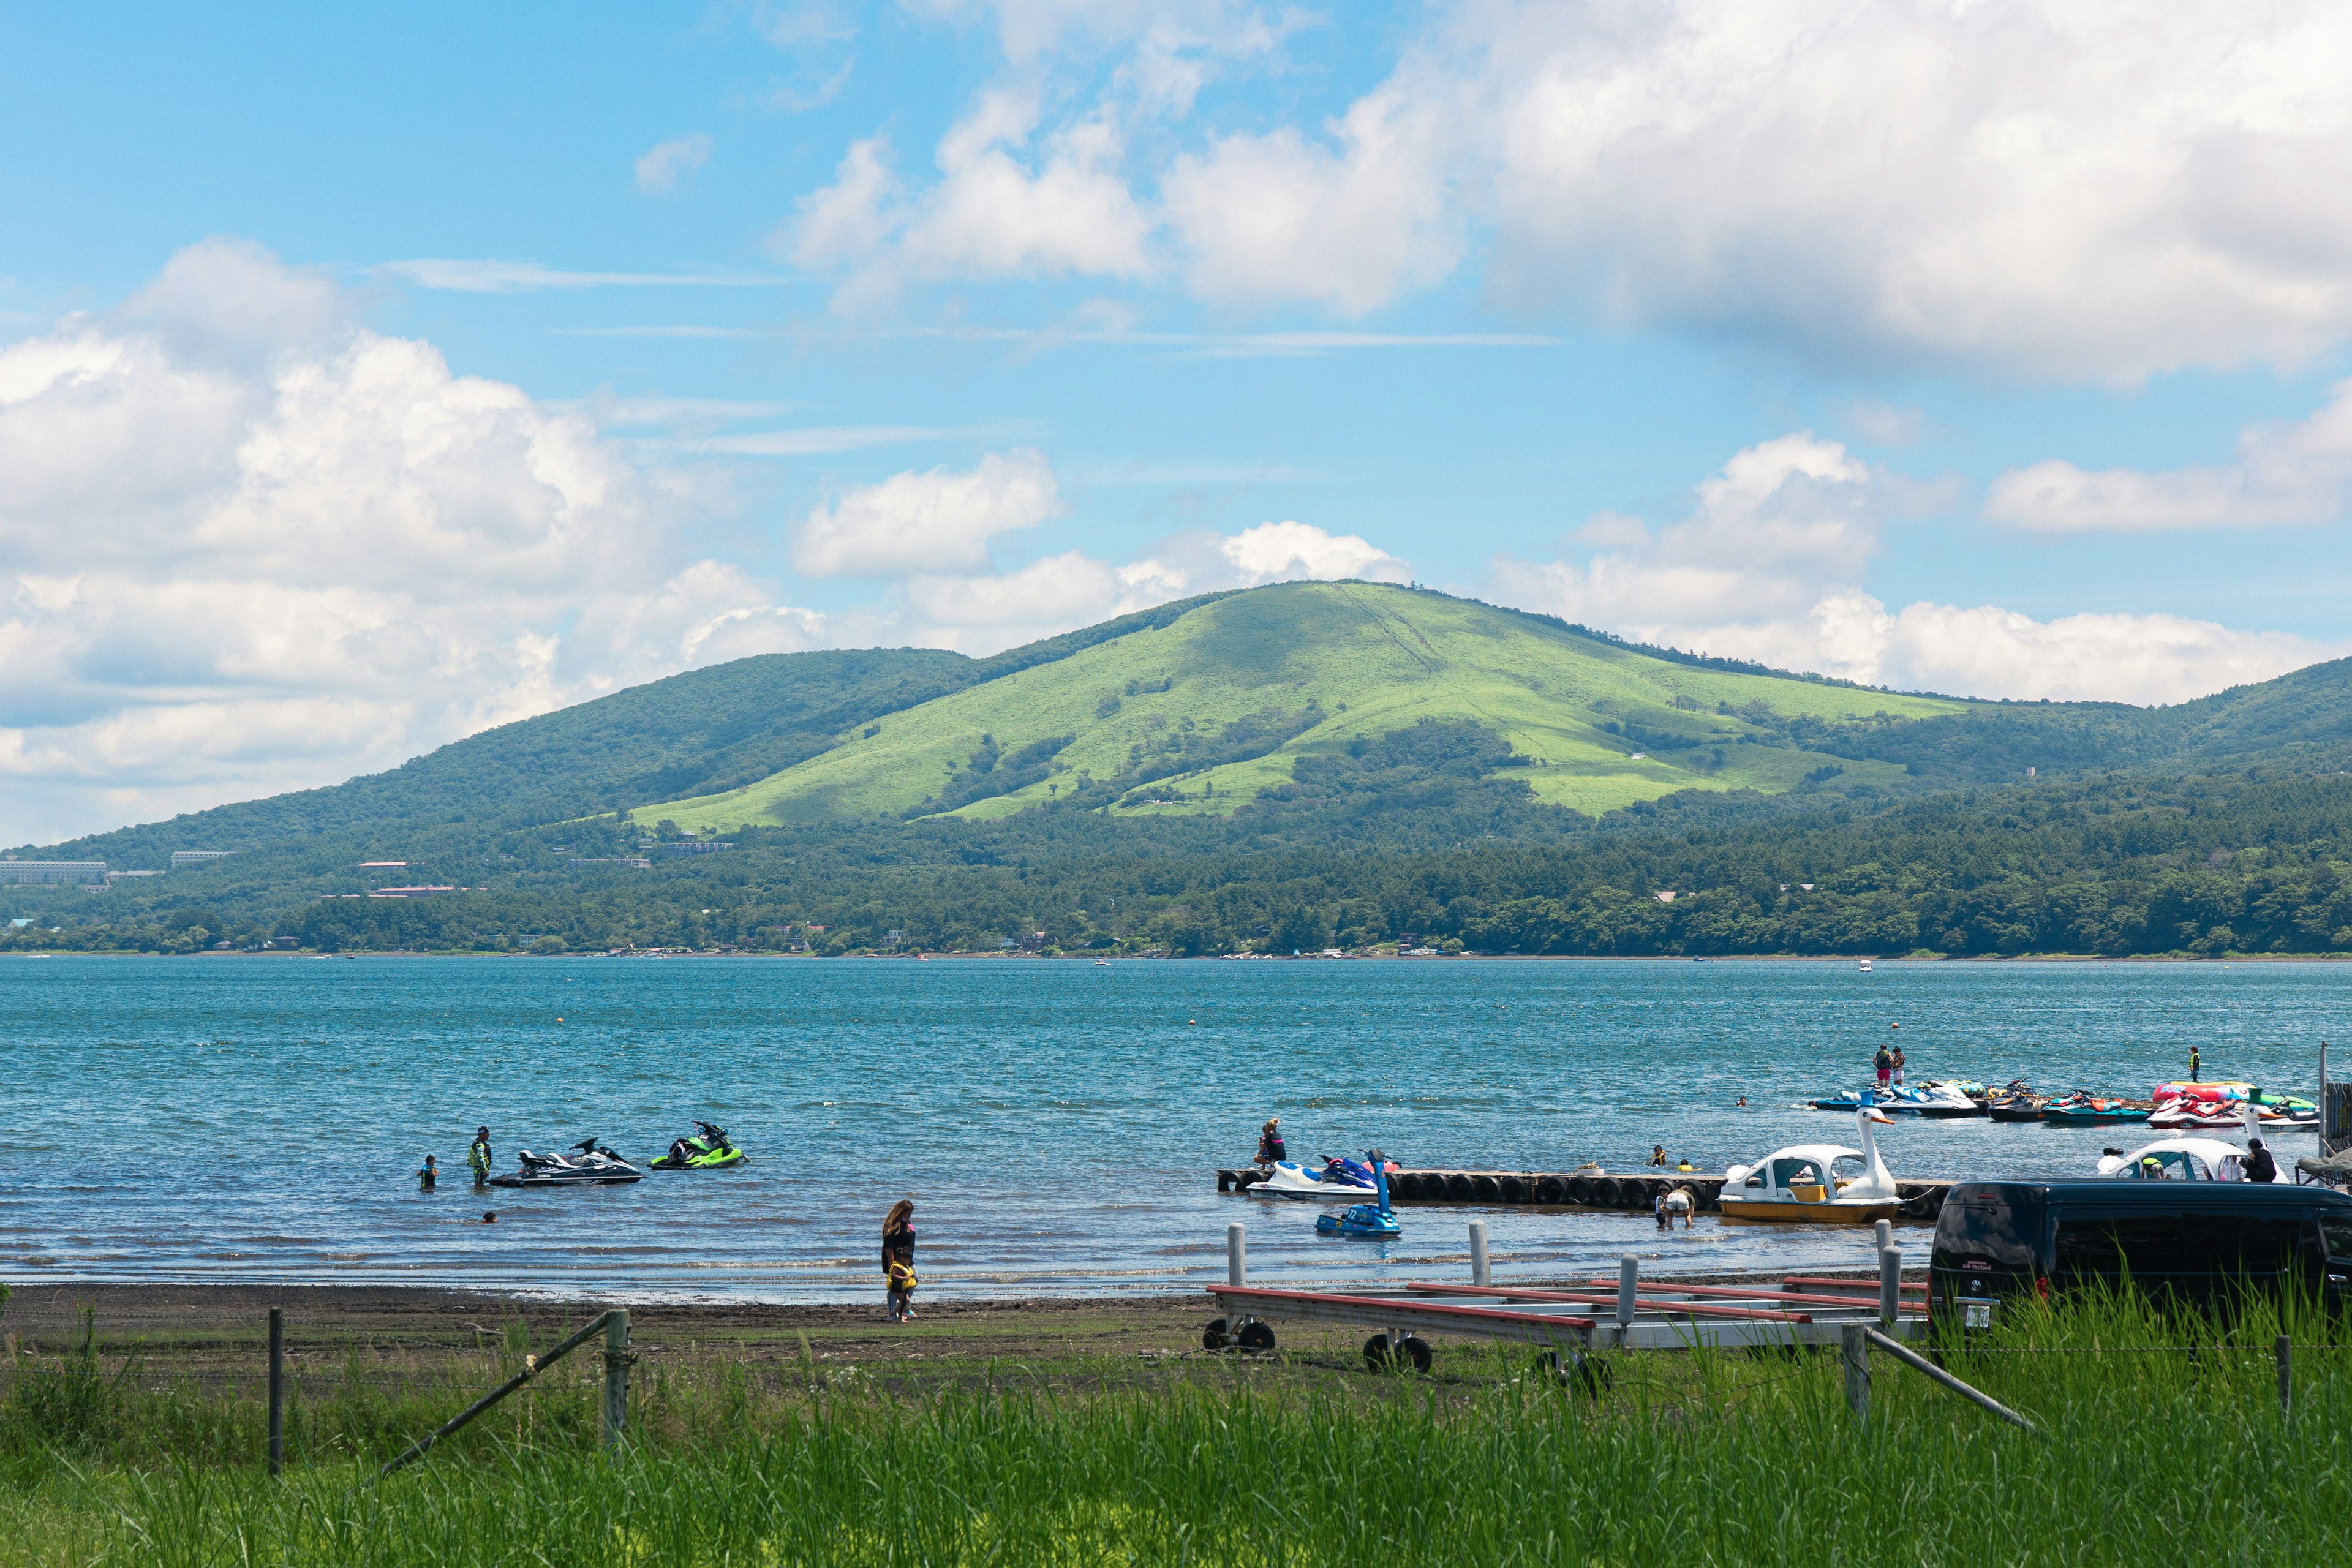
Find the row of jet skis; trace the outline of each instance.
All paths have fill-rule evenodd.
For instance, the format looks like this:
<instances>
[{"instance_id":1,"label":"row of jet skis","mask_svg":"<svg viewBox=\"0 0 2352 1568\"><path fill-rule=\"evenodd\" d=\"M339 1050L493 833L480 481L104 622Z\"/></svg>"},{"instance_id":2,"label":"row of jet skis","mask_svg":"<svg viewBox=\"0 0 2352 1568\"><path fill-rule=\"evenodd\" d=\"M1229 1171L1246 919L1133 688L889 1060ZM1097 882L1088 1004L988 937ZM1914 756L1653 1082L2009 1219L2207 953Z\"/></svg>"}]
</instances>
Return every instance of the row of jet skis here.
<instances>
[{"instance_id":1,"label":"row of jet skis","mask_svg":"<svg viewBox=\"0 0 2352 1568\"><path fill-rule=\"evenodd\" d=\"M1982 1117L1997 1121L2087 1126L2131 1122L2161 1129L2239 1128L2250 1116L2266 1131L2286 1131L2316 1127L2320 1112L2315 1103L2304 1098L2265 1091L2252 1083L2236 1080L2205 1082L2178 1081L2158 1084L2148 1100L2134 1101L2078 1089L2065 1095L2039 1095L2021 1079L1995 1090L1968 1080L1935 1081L1914 1087L1852 1089L1805 1102L1817 1110L1847 1112L1872 1108L1886 1115L1942 1119Z\"/></svg>"},{"instance_id":2,"label":"row of jet skis","mask_svg":"<svg viewBox=\"0 0 2352 1568\"><path fill-rule=\"evenodd\" d=\"M488 1184L507 1189L625 1184L643 1180L649 1171L698 1171L731 1168L742 1164L748 1157L730 1140L724 1129L706 1121L696 1121L697 1133L673 1141L667 1152L643 1167L631 1163L592 1135L562 1153L538 1154L526 1148L518 1152L518 1170L490 1177Z\"/></svg>"}]
</instances>

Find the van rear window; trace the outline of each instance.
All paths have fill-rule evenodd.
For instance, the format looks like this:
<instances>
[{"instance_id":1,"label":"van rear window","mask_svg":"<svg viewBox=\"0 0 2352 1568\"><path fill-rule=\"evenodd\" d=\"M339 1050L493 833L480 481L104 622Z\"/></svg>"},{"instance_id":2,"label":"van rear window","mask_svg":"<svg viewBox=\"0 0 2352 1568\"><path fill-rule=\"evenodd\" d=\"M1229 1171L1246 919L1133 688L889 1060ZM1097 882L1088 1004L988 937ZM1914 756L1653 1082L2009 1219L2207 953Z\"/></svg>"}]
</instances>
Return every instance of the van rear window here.
<instances>
[{"instance_id":1,"label":"van rear window","mask_svg":"<svg viewBox=\"0 0 2352 1568\"><path fill-rule=\"evenodd\" d=\"M2352 1258L2352 1214L2323 1210L2319 1221L2328 1256L2335 1258Z\"/></svg>"},{"instance_id":2,"label":"van rear window","mask_svg":"<svg viewBox=\"0 0 2352 1568\"><path fill-rule=\"evenodd\" d=\"M2305 1227L2300 1218L2257 1218L2226 1214L2137 1213L2105 1215L2062 1212L2056 1229L2053 1258L2055 1272L2106 1275L2202 1274L2240 1270L2273 1271L2291 1265Z\"/></svg>"},{"instance_id":3,"label":"van rear window","mask_svg":"<svg viewBox=\"0 0 2352 1568\"><path fill-rule=\"evenodd\" d=\"M1947 1205L1939 1221L1935 1250L1941 1259L1980 1259L2000 1268L2029 1270L2034 1268L2039 1240L2039 1207L2004 1203L1969 1202Z\"/></svg>"}]
</instances>

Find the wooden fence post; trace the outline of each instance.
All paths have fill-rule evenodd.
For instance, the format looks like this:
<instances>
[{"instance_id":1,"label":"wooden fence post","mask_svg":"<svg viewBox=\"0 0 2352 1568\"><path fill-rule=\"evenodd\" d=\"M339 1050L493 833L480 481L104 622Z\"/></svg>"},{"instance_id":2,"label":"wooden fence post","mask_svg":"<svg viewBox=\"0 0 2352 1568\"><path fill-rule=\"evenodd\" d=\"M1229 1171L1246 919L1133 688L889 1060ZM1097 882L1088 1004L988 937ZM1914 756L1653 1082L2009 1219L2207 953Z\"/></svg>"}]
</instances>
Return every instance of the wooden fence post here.
<instances>
[{"instance_id":1,"label":"wooden fence post","mask_svg":"<svg viewBox=\"0 0 2352 1568\"><path fill-rule=\"evenodd\" d=\"M605 1315L604 1443L607 1448L618 1447L625 1436L628 1388L628 1365L630 1361L628 1316L625 1309L614 1309Z\"/></svg>"},{"instance_id":2,"label":"wooden fence post","mask_svg":"<svg viewBox=\"0 0 2352 1568\"><path fill-rule=\"evenodd\" d=\"M268 1470L271 1477L278 1477L282 1471L284 1446L283 1422L284 1402L284 1316L282 1308L271 1307L268 1310Z\"/></svg>"},{"instance_id":3,"label":"wooden fence post","mask_svg":"<svg viewBox=\"0 0 2352 1568\"><path fill-rule=\"evenodd\" d=\"M1845 1324L1841 1331L1842 1350L1846 1403L1857 1423L1867 1422L1870 1404L1870 1384L1868 1330L1864 1324Z\"/></svg>"}]
</instances>

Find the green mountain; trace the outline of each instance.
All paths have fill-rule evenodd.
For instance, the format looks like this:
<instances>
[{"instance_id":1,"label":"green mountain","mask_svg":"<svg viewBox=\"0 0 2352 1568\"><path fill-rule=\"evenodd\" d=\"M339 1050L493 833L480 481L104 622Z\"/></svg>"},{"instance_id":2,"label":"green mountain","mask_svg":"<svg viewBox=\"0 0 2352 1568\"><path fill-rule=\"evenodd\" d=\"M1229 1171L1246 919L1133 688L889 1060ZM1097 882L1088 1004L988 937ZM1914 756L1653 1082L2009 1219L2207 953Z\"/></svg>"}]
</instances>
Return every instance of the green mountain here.
<instances>
[{"instance_id":1,"label":"green mountain","mask_svg":"<svg viewBox=\"0 0 2352 1568\"><path fill-rule=\"evenodd\" d=\"M1834 743L1847 734L1967 712L1965 703L1664 659L1547 619L1418 590L1355 583L1274 585L1201 604L1180 616L908 707L751 784L637 808L636 820L714 831L846 819L953 814L985 820L1068 798L1123 814L1229 813L1292 781L1295 763L1427 721L1475 723L1500 737L1537 800L1591 815L1684 790L1787 792L1826 768L1843 768L1857 782L1900 783L1906 768ZM1803 726L1809 743L1790 742L1791 726Z\"/></svg>"},{"instance_id":2,"label":"green mountain","mask_svg":"<svg viewBox=\"0 0 2352 1568\"><path fill-rule=\"evenodd\" d=\"M2171 707L1976 702L1895 693L1628 644L1554 620L1411 589L1310 583L1184 601L982 659L917 648L777 656L698 670L471 738L385 773L53 847L47 854L159 868L175 848L236 849L226 860L106 889L0 885L0 949L191 951L291 942L314 950L573 951L633 944L860 952L900 946L1198 953L1397 942L1534 953L2352 952L2352 660ZM403 878L463 889L425 899L371 898L378 859L406 861ZM732 850L683 841L683 828L724 830Z\"/></svg>"}]
</instances>

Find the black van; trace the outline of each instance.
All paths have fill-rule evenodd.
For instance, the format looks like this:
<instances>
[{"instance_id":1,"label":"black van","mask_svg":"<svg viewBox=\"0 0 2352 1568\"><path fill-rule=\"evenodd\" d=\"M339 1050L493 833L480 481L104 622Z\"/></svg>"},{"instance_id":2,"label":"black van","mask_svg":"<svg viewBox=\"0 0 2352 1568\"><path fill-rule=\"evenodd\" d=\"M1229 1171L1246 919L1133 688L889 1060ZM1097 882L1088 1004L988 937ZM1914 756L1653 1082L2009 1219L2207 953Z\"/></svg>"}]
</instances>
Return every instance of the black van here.
<instances>
[{"instance_id":1,"label":"black van","mask_svg":"<svg viewBox=\"0 0 2352 1568\"><path fill-rule=\"evenodd\" d=\"M2086 1179L2036 1182L1966 1182L1949 1188L1938 1221L1930 1258L1930 1313L1985 1327L1999 1299L2032 1291L2045 1295L2094 1280L2113 1284L2126 1278L2138 1288L2191 1305L2210 1302L2251 1285L2323 1293L2332 1306L2352 1300L2352 1196L2321 1186L2275 1184Z\"/></svg>"}]
</instances>

